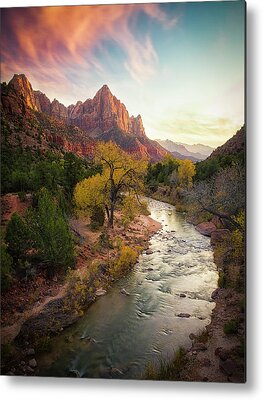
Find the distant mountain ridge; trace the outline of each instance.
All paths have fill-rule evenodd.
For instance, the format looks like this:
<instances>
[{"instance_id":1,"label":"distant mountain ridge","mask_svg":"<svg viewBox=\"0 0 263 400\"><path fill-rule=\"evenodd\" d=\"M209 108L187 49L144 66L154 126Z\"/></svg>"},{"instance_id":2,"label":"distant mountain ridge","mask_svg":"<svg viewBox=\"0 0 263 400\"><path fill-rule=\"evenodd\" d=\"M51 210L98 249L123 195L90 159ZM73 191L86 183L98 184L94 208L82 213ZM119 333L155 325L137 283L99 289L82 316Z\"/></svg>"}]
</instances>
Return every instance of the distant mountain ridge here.
<instances>
[{"instance_id":1,"label":"distant mountain ridge","mask_svg":"<svg viewBox=\"0 0 263 400\"><path fill-rule=\"evenodd\" d=\"M209 156L214 149L213 147L207 145L201 144L193 144L191 145L187 144L183 144L186 148L189 151L195 153L199 153L203 155Z\"/></svg>"},{"instance_id":2,"label":"distant mountain ridge","mask_svg":"<svg viewBox=\"0 0 263 400\"><path fill-rule=\"evenodd\" d=\"M130 116L124 104L113 95L107 85L103 85L101 89L96 94L93 99L88 99L84 102L78 101L75 105L65 106L56 99L52 101L42 92L33 90L32 85L24 74L15 74L6 87L12 90L13 100L16 94L23 103L23 106L35 111L41 112L66 124L76 126L86 133L87 140L101 140L106 141L113 140L121 147L128 152L146 157L154 162L160 160L169 152L155 141L149 139L146 135L141 116ZM16 102L10 100L8 106L10 112L19 112Z\"/></svg>"},{"instance_id":3,"label":"distant mountain ridge","mask_svg":"<svg viewBox=\"0 0 263 400\"><path fill-rule=\"evenodd\" d=\"M186 158L190 159L195 162L197 161L201 161L208 157L212 152L214 150L212 147L200 144L189 145L184 143L175 142L171 140L165 139L167 140L156 139L157 142L163 147L172 153L175 157L178 156L178 158L184 159Z\"/></svg>"}]
</instances>

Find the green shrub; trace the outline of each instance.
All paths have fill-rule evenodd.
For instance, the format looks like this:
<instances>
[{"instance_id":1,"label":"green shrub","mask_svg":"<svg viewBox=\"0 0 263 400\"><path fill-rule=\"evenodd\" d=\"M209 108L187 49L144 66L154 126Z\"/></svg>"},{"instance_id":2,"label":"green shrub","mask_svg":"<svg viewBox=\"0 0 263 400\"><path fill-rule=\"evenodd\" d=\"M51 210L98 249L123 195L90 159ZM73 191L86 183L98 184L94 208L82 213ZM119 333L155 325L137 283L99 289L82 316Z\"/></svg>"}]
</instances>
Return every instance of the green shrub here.
<instances>
[{"instance_id":1,"label":"green shrub","mask_svg":"<svg viewBox=\"0 0 263 400\"><path fill-rule=\"evenodd\" d=\"M245 298L242 298L239 303L240 309L240 310L243 314L245 311Z\"/></svg>"},{"instance_id":2,"label":"green shrub","mask_svg":"<svg viewBox=\"0 0 263 400\"><path fill-rule=\"evenodd\" d=\"M122 246L120 252L120 254L117 260L112 263L110 267L110 273L114 278L118 277L129 270L131 268L135 265L138 256L138 252L134 250L127 246Z\"/></svg>"},{"instance_id":3,"label":"green shrub","mask_svg":"<svg viewBox=\"0 0 263 400\"><path fill-rule=\"evenodd\" d=\"M244 210L243 210L239 212L239 213L235 218L234 216L234 220L240 225L241 229L236 229L232 232L231 237L231 244L234 250L233 255L236 261L240 263L244 263L245 251L245 233L244 235L245 229L245 214Z\"/></svg>"},{"instance_id":4,"label":"green shrub","mask_svg":"<svg viewBox=\"0 0 263 400\"><path fill-rule=\"evenodd\" d=\"M196 342L206 343L208 341L209 335L208 331L205 329L203 330L197 335L195 341L196 339Z\"/></svg>"},{"instance_id":5,"label":"green shrub","mask_svg":"<svg viewBox=\"0 0 263 400\"><path fill-rule=\"evenodd\" d=\"M24 260L20 259L16 262L15 267L15 271L19 278L21 278L26 281L27 281L31 278L33 278L36 274L36 267L33 265L27 260Z\"/></svg>"},{"instance_id":6,"label":"green shrub","mask_svg":"<svg viewBox=\"0 0 263 400\"><path fill-rule=\"evenodd\" d=\"M130 248L127 246L123 246L121 249L120 257L118 259L116 265L118 266L116 267L128 269L132 267L135 263L137 259L138 253L134 250Z\"/></svg>"},{"instance_id":7,"label":"green shrub","mask_svg":"<svg viewBox=\"0 0 263 400\"><path fill-rule=\"evenodd\" d=\"M20 201L24 202L25 200L26 202L27 197L26 199L26 194L23 190L22 192L18 192L18 194Z\"/></svg>"},{"instance_id":8,"label":"green shrub","mask_svg":"<svg viewBox=\"0 0 263 400\"><path fill-rule=\"evenodd\" d=\"M35 346L36 349L38 353L47 353L51 352L52 348L51 337L50 338L49 334L38 339L37 340L34 346Z\"/></svg>"},{"instance_id":9,"label":"green shrub","mask_svg":"<svg viewBox=\"0 0 263 400\"><path fill-rule=\"evenodd\" d=\"M13 215L7 227L6 236L6 242L8 246L8 250L11 254L17 260L16 265L18 274L22 277L27 279L31 276L35 274L35 270L31 266L27 259L33 256L38 258L47 268L48 276L52 277L57 272L61 271L65 272L67 268L73 266L75 261L74 246L73 238L69 229L68 223L57 203L47 189L43 188L40 192L38 199L38 205L37 209L28 210L24 221L18 214Z\"/></svg>"},{"instance_id":10,"label":"green shrub","mask_svg":"<svg viewBox=\"0 0 263 400\"><path fill-rule=\"evenodd\" d=\"M9 363L7 362L13 360L16 353L16 351L14 345L15 344L8 343L4 343L6 344L1 344L1 365Z\"/></svg>"},{"instance_id":11,"label":"green shrub","mask_svg":"<svg viewBox=\"0 0 263 400\"><path fill-rule=\"evenodd\" d=\"M104 229L101 233L99 237L98 242L96 246L97 250L102 249L113 249L113 244L108 233L107 229Z\"/></svg>"},{"instance_id":12,"label":"green shrub","mask_svg":"<svg viewBox=\"0 0 263 400\"><path fill-rule=\"evenodd\" d=\"M90 219L91 223L90 225L92 229L96 230L104 225L105 217L105 212L103 207L101 206L94 206L91 211Z\"/></svg>"},{"instance_id":13,"label":"green shrub","mask_svg":"<svg viewBox=\"0 0 263 400\"><path fill-rule=\"evenodd\" d=\"M5 246L3 245L1 245L1 289L7 289L12 281L12 270L13 260L11 256L8 253Z\"/></svg>"},{"instance_id":14,"label":"green shrub","mask_svg":"<svg viewBox=\"0 0 263 400\"><path fill-rule=\"evenodd\" d=\"M30 235L28 227L25 221L16 213L14 213L11 218L7 226L6 232L6 236L5 240L7 244L8 248L8 252L16 259L25 257L26 252L30 247Z\"/></svg>"},{"instance_id":15,"label":"green shrub","mask_svg":"<svg viewBox=\"0 0 263 400\"><path fill-rule=\"evenodd\" d=\"M222 271L220 271L219 274L218 283L218 287L221 288L225 288L226 286L226 274Z\"/></svg>"},{"instance_id":16,"label":"green shrub","mask_svg":"<svg viewBox=\"0 0 263 400\"><path fill-rule=\"evenodd\" d=\"M225 324L224 325L224 329L223 327L224 332L226 335L233 334L237 334L238 332L238 321L234 320L232 320L230 321Z\"/></svg>"},{"instance_id":17,"label":"green shrub","mask_svg":"<svg viewBox=\"0 0 263 400\"><path fill-rule=\"evenodd\" d=\"M51 278L56 272L63 270L65 272L67 268L73 266L75 261L73 236L72 236L67 222L58 206L47 189L42 189L38 202L38 210L32 211L29 215L29 223L32 234L34 238L34 245L42 262L47 265L48 274Z\"/></svg>"},{"instance_id":18,"label":"green shrub","mask_svg":"<svg viewBox=\"0 0 263 400\"><path fill-rule=\"evenodd\" d=\"M114 247L119 250L121 250L121 249L123 246L123 238L120 236L116 236L114 240Z\"/></svg>"},{"instance_id":19,"label":"green shrub","mask_svg":"<svg viewBox=\"0 0 263 400\"><path fill-rule=\"evenodd\" d=\"M175 354L171 361L166 361L160 360L158 365L151 363L147 365L145 376L144 374L144 379L151 380L172 380L176 381L181 380L181 370L185 367L187 360L186 355L186 351L181 347Z\"/></svg>"}]
</instances>

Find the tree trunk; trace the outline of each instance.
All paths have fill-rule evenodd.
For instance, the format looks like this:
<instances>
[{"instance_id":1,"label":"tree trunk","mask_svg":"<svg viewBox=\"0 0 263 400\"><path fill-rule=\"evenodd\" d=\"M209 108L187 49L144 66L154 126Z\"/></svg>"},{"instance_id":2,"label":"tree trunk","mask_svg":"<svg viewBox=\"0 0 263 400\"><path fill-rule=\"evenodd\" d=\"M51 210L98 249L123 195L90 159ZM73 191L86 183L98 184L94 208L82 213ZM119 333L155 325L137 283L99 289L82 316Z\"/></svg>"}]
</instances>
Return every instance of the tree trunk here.
<instances>
[{"instance_id":1,"label":"tree trunk","mask_svg":"<svg viewBox=\"0 0 263 400\"><path fill-rule=\"evenodd\" d=\"M107 213L108 224L109 222L110 217L109 210L109 209L107 205L105 205L106 215Z\"/></svg>"},{"instance_id":2,"label":"tree trunk","mask_svg":"<svg viewBox=\"0 0 263 400\"><path fill-rule=\"evenodd\" d=\"M226 214L221 212L215 211L208 207L206 207L202 205L204 211L206 211L216 216L217 216L222 219L226 219L228 221L234 226L238 229L243 233L244 233L244 228L236 221L233 218Z\"/></svg>"},{"instance_id":3,"label":"tree trunk","mask_svg":"<svg viewBox=\"0 0 263 400\"><path fill-rule=\"evenodd\" d=\"M109 213L109 225L112 229L113 228L114 222L114 204L111 204L110 210Z\"/></svg>"}]
</instances>

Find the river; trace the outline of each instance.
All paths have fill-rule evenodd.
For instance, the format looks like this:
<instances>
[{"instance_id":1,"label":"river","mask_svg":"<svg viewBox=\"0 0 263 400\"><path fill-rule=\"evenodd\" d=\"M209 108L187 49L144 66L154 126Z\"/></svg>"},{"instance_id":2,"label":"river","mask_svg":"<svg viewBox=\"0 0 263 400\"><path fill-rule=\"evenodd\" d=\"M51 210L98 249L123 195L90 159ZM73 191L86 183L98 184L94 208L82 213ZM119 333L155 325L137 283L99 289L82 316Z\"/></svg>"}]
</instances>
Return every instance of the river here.
<instances>
[{"instance_id":1,"label":"river","mask_svg":"<svg viewBox=\"0 0 263 400\"><path fill-rule=\"evenodd\" d=\"M73 370L79 377L139 379L150 361L157 362L161 358L169 359L180 346L187 347L191 345L189 333L200 333L209 322L214 304L210 295L217 286L218 275L209 239L197 232L193 226L187 222L183 214L176 211L174 206L150 199L148 200L151 217L162 224L162 229L151 237L148 254L144 251L134 269L125 277L115 283L105 296L101 297L90 307L82 318L51 342L52 350L40 359L40 376L69 376ZM179 317L180 313L190 314L190 317ZM123 287L130 295L121 294Z\"/></svg>"}]
</instances>

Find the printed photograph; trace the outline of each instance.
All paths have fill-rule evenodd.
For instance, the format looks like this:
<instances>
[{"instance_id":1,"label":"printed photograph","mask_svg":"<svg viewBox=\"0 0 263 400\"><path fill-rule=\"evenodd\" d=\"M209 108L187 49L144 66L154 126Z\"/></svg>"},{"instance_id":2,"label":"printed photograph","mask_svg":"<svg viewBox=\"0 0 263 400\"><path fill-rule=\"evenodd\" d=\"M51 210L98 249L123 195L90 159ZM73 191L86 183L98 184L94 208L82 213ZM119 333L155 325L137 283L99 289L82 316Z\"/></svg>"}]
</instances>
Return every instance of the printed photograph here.
<instances>
[{"instance_id":1,"label":"printed photograph","mask_svg":"<svg viewBox=\"0 0 263 400\"><path fill-rule=\"evenodd\" d=\"M118 379L200 382L246 383L246 115L245 104L246 4L244 0L220 1L65 6L1 7L1 375L15 376Z\"/></svg>"}]
</instances>

